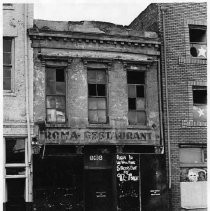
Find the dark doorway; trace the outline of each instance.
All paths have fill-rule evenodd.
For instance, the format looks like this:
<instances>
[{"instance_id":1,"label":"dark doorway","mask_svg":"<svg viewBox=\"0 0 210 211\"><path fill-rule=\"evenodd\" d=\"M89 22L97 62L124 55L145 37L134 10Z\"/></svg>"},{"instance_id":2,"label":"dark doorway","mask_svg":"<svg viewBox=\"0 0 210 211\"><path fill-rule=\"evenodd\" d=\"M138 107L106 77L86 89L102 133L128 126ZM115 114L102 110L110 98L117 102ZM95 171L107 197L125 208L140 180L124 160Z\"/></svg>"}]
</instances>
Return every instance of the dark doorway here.
<instances>
[{"instance_id":1,"label":"dark doorway","mask_svg":"<svg viewBox=\"0 0 210 211\"><path fill-rule=\"evenodd\" d=\"M113 195L112 169L98 169L96 170L86 170L85 175L85 203L86 206L85 211L113 211L114 204Z\"/></svg>"},{"instance_id":2,"label":"dark doorway","mask_svg":"<svg viewBox=\"0 0 210 211\"><path fill-rule=\"evenodd\" d=\"M39 211L63 211L67 210L78 211L83 211L84 207L83 192L83 157L77 155L71 156L48 156L43 159L39 157L34 156L34 208Z\"/></svg>"}]
</instances>

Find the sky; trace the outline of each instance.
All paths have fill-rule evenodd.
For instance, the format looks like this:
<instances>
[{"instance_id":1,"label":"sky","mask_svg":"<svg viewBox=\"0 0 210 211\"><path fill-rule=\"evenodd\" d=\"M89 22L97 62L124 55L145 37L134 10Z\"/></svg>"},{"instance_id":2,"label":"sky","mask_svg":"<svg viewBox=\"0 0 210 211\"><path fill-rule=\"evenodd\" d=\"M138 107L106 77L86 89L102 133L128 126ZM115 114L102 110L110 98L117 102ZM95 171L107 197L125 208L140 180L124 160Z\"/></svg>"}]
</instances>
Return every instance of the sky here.
<instances>
[{"instance_id":1,"label":"sky","mask_svg":"<svg viewBox=\"0 0 210 211\"><path fill-rule=\"evenodd\" d=\"M59 6L58 1L52 0L50 2L46 0L44 1L42 0L35 4L34 5L34 18L37 19L55 20L68 21L81 21L85 20L98 21L111 22L116 24L125 25L129 25L140 13L142 11L150 4L151 0L90 0L67 0L69 1L63 0L59 0Z\"/></svg>"}]
</instances>

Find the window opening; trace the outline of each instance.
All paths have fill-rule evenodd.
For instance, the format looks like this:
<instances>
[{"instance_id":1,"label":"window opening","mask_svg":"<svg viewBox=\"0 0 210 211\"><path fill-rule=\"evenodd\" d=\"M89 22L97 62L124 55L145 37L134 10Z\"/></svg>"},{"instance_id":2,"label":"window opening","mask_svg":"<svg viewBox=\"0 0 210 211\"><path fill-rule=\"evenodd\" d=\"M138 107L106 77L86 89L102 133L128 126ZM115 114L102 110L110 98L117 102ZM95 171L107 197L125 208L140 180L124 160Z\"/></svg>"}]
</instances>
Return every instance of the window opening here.
<instances>
[{"instance_id":1,"label":"window opening","mask_svg":"<svg viewBox=\"0 0 210 211\"><path fill-rule=\"evenodd\" d=\"M107 90L106 92L107 86L107 80L106 71L104 70L93 70L89 69L88 72L88 118L90 123L107 123Z\"/></svg>"},{"instance_id":2,"label":"window opening","mask_svg":"<svg viewBox=\"0 0 210 211\"><path fill-rule=\"evenodd\" d=\"M11 80L12 76L12 44L12 38L10 37L4 37L3 40L3 90L11 90L12 88Z\"/></svg>"},{"instance_id":3,"label":"window opening","mask_svg":"<svg viewBox=\"0 0 210 211\"><path fill-rule=\"evenodd\" d=\"M66 120L66 93L65 74L64 69L55 69L47 68L46 73L46 91L47 97L46 95L47 117L47 122L51 122L64 123Z\"/></svg>"},{"instance_id":4,"label":"window opening","mask_svg":"<svg viewBox=\"0 0 210 211\"><path fill-rule=\"evenodd\" d=\"M206 27L202 26L190 26L189 29L190 47L190 52L192 57L202 58L206 58L207 52L207 34Z\"/></svg>"},{"instance_id":5,"label":"window opening","mask_svg":"<svg viewBox=\"0 0 210 211\"><path fill-rule=\"evenodd\" d=\"M204 86L194 86L193 89L193 119L196 121L207 121L207 88Z\"/></svg>"},{"instance_id":6,"label":"window opening","mask_svg":"<svg viewBox=\"0 0 210 211\"><path fill-rule=\"evenodd\" d=\"M128 114L128 118L129 124L134 125L139 124L144 125L146 124L146 120L145 101L145 72L141 72L129 71L127 72L128 92L128 110L129 108Z\"/></svg>"}]
</instances>

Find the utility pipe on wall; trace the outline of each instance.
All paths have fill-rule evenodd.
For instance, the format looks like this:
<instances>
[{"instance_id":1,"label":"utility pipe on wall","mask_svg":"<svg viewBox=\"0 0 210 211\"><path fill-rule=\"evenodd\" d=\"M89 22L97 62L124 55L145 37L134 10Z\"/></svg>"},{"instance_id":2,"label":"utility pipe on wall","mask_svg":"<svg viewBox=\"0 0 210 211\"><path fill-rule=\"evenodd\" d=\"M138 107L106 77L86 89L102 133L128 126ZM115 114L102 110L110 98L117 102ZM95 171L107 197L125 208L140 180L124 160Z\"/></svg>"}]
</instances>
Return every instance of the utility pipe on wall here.
<instances>
[{"instance_id":1,"label":"utility pipe on wall","mask_svg":"<svg viewBox=\"0 0 210 211\"><path fill-rule=\"evenodd\" d=\"M27 202L31 201L30 197L31 193L30 189L30 177L31 159L31 130L30 125L29 106L29 72L28 53L29 53L28 48L28 39L27 35L28 21L28 5L26 4L24 4L24 63L25 77L25 81L26 105L26 112L27 130L27 140L28 140L27 144L28 158L27 163L28 167L27 168L27 178L28 192L26 196L26 200Z\"/></svg>"},{"instance_id":2,"label":"utility pipe on wall","mask_svg":"<svg viewBox=\"0 0 210 211\"><path fill-rule=\"evenodd\" d=\"M171 159L170 136L170 131L169 114L168 91L168 84L167 79L168 81L167 70L167 63L166 58L167 60L166 53L166 42L165 25L165 8L161 8L162 13L162 17L163 33L163 38L164 56L164 68L165 82L166 100L166 106L167 130L167 135L168 153L168 163L169 173L168 171L169 177L169 189L171 189Z\"/></svg>"}]
</instances>

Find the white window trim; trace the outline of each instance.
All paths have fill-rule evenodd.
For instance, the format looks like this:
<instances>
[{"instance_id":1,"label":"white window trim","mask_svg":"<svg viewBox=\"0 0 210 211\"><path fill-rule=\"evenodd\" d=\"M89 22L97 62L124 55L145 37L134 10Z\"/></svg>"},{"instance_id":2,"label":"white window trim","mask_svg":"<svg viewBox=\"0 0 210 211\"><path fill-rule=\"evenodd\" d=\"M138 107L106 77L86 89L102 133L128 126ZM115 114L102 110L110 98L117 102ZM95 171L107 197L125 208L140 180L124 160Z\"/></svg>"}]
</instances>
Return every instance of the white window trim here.
<instances>
[{"instance_id":1,"label":"white window trim","mask_svg":"<svg viewBox=\"0 0 210 211\"><path fill-rule=\"evenodd\" d=\"M28 164L28 155L29 157L27 150L28 139L24 137L23 139L25 140L25 162L23 163L14 163L6 164L6 139L9 138L23 138L21 137L4 137L3 140L3 162L4 166L3 171L4 178L3 179L3 190L4 194L3 197L3 201L4 203L7 202L7 189L6 180L8 179L12 179L25 178L25 202L28 202L30 197L29 196L29 191L30 187L29 186L29 182L30 166L26 164ZM25 167L25 174L23 175L6 175L6 167L14 168L17 167Z\"/></svg>"},{"instance_id":2,"label":"white window trim","mask_svg":"<svg viewBox=\"0 0 210 211\"><path fill-rule=\"evenodd\" d=\"M11 62L12 66L11 71L11 90L3 90L3 95L6 96L16 96L15 91L15 43L16 45L15 37L13 36L2 36L4 37L8 37L12 38L11 55L12 53L11 57L12 61Z\"/></svg>"}]
</instances>

